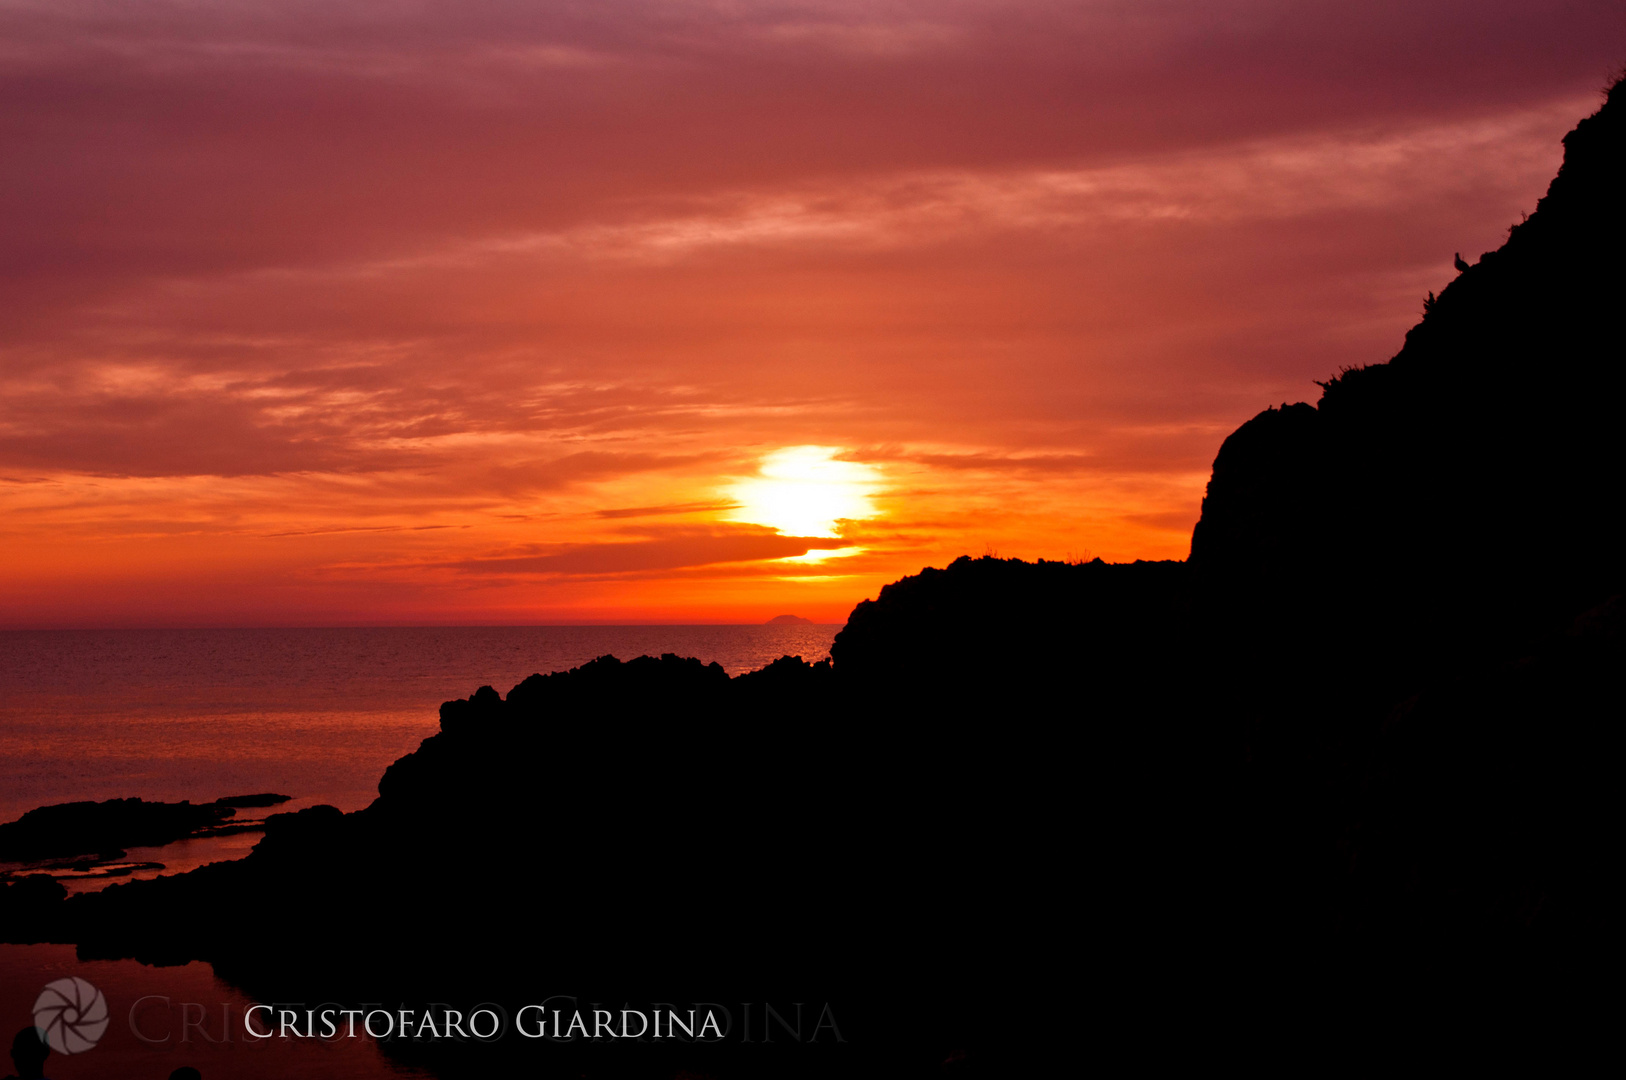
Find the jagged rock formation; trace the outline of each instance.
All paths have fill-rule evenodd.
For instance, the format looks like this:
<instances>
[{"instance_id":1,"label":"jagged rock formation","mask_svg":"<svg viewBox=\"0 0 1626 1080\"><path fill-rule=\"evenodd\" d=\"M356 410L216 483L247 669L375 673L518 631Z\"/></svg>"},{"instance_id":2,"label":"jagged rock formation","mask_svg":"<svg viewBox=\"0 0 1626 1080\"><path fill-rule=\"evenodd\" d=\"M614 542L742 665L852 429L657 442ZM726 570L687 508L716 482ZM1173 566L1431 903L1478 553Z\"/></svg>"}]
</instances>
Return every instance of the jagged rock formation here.
<instances>
[{"instance_id":1,"label":"jagged rock formation","mask_svg":"<svg viewBox=\"0 0 1626 1080\"><path fill-rule=\"evenodd\" d=\"M1263 593L1283 594L1373 629L1407 656L1422 657L1446 643L1461 653L1526 643L1621 589L1626 562L1626 444L1619 436L1619 403L1626 388L1626 348L1621 333L1622 274L1614 256L1626 237L1626 91L1617 83L1603 108L1565 137L1565 163L1533 215L1443 290L1390 362L1347 371L1326 383L1320 403L1267 410L1228 438L1218 454L1189 561L1235 601Z\"/></svg>"},{"instance_id":2,"label":"jagged rock formation","mask_svg":"<svg viewBox=\"0 0 1626 1080\"><path fill-rule=\"evenodd\" d=\"M1603 108L1565 138L1565 163L1535 212L1435 298L1391 362L1345 372L1325 384L1320 402L1266 410L1227 439L1217 458L1190 556L1211 687L1233 726L1240 781L1227 805L1228 855L1248 884L1235 922L1270 940L1336 940L1361 959L1340 962L1351 983L1412 992L1396 971L1445 970L1461 1003L1491 994L1535 1009L1534 984L1571 979L1588 962L1575 944L1602 930L1599 854L1618 845L1603 806L1622 666L1617 600L1626 584L1626 452L1618 422L1626 358L1619 321L1623 274L1610 255L1626 238L1626 83L1614 85Z\"/></svg>"},{"instance_id":3,"label":"jagged rock formation","mask_svg":"<svg viewBox=\"0 0 1626 1080\"><path fill-rule=\"evenodd\" d=\"M1149 661L1164 667L1171 650L1182 649L1190 620L1187 566L1177 562L1108 565L1098 559L1086 565L962 557L944 571L931 568L883 587L877 600L859 602L832 645L832 658L842 677L878 692L906 687L914 694L949 685L958 694L983 673L1007 691L1013 669L1043 669L1053 678L1082 678ZM969 667L963 650L968 627L978 640L977 663Z\"/></svg>"},{"instance_id":4,"label":"jagged rock formation","mask_svg":"<svg viewBox=\"0 0 1626 1080\"><path fill-rule=\"evenodd\" d=\"M221 803L205 804L149 802L136 797L95 802L88 801L53 805L29 811L16 821L0 824L0 860L27 861L78 855L100 855L121 857L123 847L163 845L232 818L236 808Z\"/></svg>"}]
</instances>

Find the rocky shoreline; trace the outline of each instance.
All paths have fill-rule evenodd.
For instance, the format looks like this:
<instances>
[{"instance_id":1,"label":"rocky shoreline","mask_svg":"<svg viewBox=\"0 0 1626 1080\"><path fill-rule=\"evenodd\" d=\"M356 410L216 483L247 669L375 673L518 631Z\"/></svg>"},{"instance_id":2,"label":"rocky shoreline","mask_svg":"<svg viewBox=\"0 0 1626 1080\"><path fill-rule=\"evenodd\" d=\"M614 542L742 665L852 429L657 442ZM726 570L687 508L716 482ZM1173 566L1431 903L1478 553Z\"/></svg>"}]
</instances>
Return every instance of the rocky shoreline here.
<instances>
[{"instance_id":1,"label":"rocky shoreline","mask_svg":"<svg viewBox=\"0 0 1626 1080\"><path fill-rule=\"evenodd\" d=\"M1626 446L1619 440L1621 267L1596 257L1626 240L1626 86L1567 138L1565 164L1536 213L1441 293L1393 360L1329 379L1319 403L1268 409L1224 441L1187 562L1110 565L966 559L892 583L853 612L824 663L788 657L740 677L677 655L601 660L442 705L440 731L383 773L376 802L350 815L326 806L270 817L250 858L65 899L36 878L0 890L8 934L78 944L82 956L206 961L263 1000L441 1000L458 993L521 1003L564 987L591 1000L824 1001L844 1020L842 1047L783 1046L752 1060L756 1076L1034 1076L1074 1066L1082 1042L1211 1058L1217 1045L1267 1046L1312 1032L1374 1051L1386 1040L1489 1046L1467 1032L1545 1034L1593 1015L1619 889L1611 880L1615 741L1626 661ZM452 1077L538 1068L527 1046L391 1047ZM609 1072L632 1076L730 1070L713 1047L629 1048Z\"/></svg>"},{"instance_id":2,"label":"rocky shoreline","mask_svg":"<svg viewBox=\"0 0 1626 1080\"><path fill-rule=\"evenodd\" d=\"M238 818L240 809L266 809L292 800L290 796L269 792L220 798L206 804L153 802L135 798L55 804L29 811L16 821L0 824L0 884L36 875L65 882L127 877L140 872L166 869L165 863L150 861L129 861L128 848L159 848L183 840L264 831L264 818Z\"/></svg>"}]
</instances>

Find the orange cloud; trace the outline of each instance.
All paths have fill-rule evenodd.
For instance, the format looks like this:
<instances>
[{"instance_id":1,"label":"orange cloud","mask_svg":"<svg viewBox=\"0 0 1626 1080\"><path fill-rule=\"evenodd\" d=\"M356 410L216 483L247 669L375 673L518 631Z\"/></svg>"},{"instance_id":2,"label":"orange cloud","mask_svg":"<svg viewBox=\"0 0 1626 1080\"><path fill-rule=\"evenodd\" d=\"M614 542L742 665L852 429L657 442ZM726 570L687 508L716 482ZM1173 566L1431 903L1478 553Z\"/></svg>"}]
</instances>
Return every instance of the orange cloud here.
<instances>
[{"instance_id":1,"label":"orange cloud","mask_svg":"<svg viewBox=\"0 0 1626 1080\"><path fill-rule=\"evenodd\" d=\"M1181 557L1219 440L1264 405L1314 394L1312 379L1393 353L1426 292L1448 280L1450 252L1487 250L1536 198L1559 160L1558 141L1617 62L1618 23L1594 6L1388 2L1321 14L1257 2L1140 7L1049 2L876 3L433 5L385 18L363 4L144 7L91 0L71 5L0 5L0 119L7 133L0 199L0 625L755 619L791 610L834 621L885 581L966 552L1048 557ZM769 475L783 456L811 446L841 482Z\"/></svg>"}]
</instances>

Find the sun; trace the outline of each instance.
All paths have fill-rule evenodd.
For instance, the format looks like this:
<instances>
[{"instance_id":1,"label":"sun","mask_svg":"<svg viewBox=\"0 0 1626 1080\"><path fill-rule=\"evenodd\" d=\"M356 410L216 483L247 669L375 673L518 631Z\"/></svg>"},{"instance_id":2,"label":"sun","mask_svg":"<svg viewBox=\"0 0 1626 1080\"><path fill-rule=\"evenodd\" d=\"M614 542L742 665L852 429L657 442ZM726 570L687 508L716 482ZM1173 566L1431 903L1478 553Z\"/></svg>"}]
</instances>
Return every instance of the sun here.
<instances>
[{"instance_id":1,"label":"sun","mask_svg":"<svg viewBox=\"0 0 1626 1080\"><path fill-rule=\"evenodd\" d=\"M757 476L736 482L727 493L737 505L728 517L732 520L771 527L784 535L810 537L836 537L838 521L873 517L876 512L870 497L879 480L879 470L871 465L836 459L844 450L839 447L805 445L781 448L762 458Z\"/></svg>"}]
</instances>

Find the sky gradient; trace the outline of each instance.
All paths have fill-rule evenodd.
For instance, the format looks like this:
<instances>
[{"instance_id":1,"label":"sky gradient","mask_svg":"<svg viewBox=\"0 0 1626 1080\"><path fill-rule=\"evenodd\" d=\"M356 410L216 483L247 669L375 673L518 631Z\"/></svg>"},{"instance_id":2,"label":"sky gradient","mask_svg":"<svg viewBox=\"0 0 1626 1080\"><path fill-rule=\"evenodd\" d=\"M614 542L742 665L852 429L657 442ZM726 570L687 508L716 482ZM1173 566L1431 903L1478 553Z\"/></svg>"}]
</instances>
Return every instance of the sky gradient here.
<instances>
[{"instance_id":1,"label":"sky gradient","mask_svg":"<svg viewBox=\"0 0 1626 1080\"><path fill-rule=\"evenodd\" d=\"M972 2L210 3L0 3L0 626L759 621L785 611L834 622L887 581L966 553L1118 560L1183 557L1220 440L1265 405L1316 398L1314 379L1391 356L1460 251L1472 261L1533 206L1562 159L1560 141L1626 61L1626 5L1611 3Z\"/></svg>"}]
</instances>

